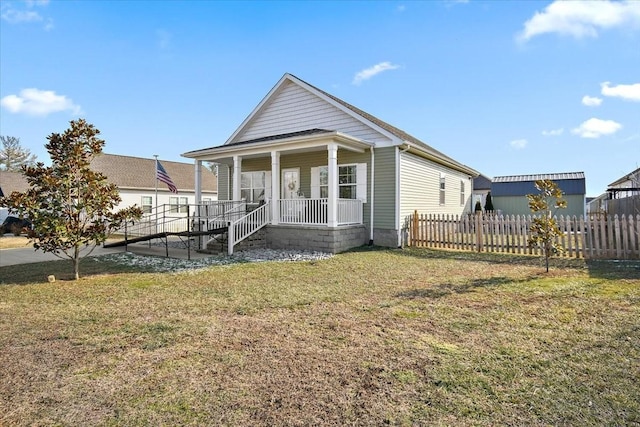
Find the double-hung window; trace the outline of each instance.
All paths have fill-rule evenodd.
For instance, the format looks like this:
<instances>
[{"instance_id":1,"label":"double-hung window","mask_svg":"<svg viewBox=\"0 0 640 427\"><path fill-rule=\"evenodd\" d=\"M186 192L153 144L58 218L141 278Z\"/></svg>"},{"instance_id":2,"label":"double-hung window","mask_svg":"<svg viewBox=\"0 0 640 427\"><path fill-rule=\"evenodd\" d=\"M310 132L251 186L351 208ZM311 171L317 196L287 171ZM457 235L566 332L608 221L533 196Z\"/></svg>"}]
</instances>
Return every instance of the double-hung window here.
<instances>
[{"instance_id":1,"label":"double-hung window","mask_svg":"<svg viewBox=\"0 0 640 427\"><path fill-rule=\"evenodd\" d=\"M466 201L465 194L465 182L461 180L460 183L460 205L463 206L464 206Z\"/></svg>"},{"instance_id":2,"label":"double-hung window","mask_svg":"<svg viewBox=\"0 0 640 427\"><path fill-rule=\"evenodd\" d=\"M338 197L345 199L357 199L357 172L356 165L347 165L345 166L338 166Z\"/></svg>"},{"instance_id":3,"label":"double-hung window","mask_svg":"<svg viewBox=\"0 0 640 427\"><path fill-rule=\"evenodd\" d=\"M338 189L338 198L345 199L360 199L366 202L366 167L368 166L364 163L358 164L338 165ZM328 166L311 167L311 198L328 198Z\"/></svg>"},{"instance_id":4,"label":"double-hung window","mask_svg":"<svg viewBox=\"0 0 640 427\"><path fill-rule=\"evenodd\" d=\"M187 213L188 209L187 204L188 206L188 198L186 197L170 197L169 200L170 208L170 212L175 213Z\"/></svg>"},{"instance_id":5,"label":"double-hung window","mask_svg":"<svg viewBox=\"0 0 640 427\"><path fill-rule=\"evenodd\" d=\"M439 195L439 202L440 206L445 204L445 199L446 181L446 177L443 175L440 176Z\"/></svg>"},{"instance_id":6,"label":"double-hung window","mask_svg":"<svg viewBox=\"0 0 640 427\"><path fill-rule=\"evenodd\" d=\"M248 203L258 203L265 200L269 197L270 182L268 182L271 174L264 171L257 171L255 172L243 172L241 175L241 198Z\"/></svg>"},{"instance_id":7,"label":"double-hung window","mask_svg":"<svg viewBox=\"0 0 640 427\"><path fill-rule=\"evenodd\" d=\"M142 196L141 199L141 206L143 213L147 214L152 212L153 206L152 208L153 198L150 196Z\"/></svg>"}]
</instances>

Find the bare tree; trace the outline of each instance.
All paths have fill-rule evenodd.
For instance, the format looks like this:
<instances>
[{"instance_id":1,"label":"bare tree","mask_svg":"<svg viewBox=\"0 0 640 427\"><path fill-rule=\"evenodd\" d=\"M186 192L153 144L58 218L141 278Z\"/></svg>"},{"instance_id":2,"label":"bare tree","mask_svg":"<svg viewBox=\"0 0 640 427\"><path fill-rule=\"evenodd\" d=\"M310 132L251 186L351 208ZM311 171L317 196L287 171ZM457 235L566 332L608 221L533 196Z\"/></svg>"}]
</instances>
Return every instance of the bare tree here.
<instances>
[{"instance_id":1,"label":"bare tree","mask_svg":"<svg viewBox=\"0 0 640 427\"><path fill-rule=\"evenodd\" d=\"M22 166L31 166L35 164L36 160L36 156L29 151L28 149L21 147L19 138L11 136L0 136L0 140L2 144L2 148L0 148L0 170L3 170L13 172L19 172Z\"/></svg>"}]
</instances>

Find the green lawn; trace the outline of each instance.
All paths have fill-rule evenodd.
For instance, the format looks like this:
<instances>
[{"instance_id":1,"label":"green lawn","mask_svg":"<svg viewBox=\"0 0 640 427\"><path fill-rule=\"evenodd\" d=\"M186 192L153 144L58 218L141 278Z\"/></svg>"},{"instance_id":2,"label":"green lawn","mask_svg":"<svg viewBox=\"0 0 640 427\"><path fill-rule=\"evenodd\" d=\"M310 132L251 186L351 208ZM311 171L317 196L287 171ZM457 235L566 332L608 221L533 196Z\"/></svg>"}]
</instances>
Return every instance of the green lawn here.
<instances>
[{"instance_id":1,"label":"green lawn","mask_svg":"<svg viewBox=\"0 0 640 427\"><path fill-rule=\"evenodd\" d=\"M539 258L426 250L369 250L346 253L318 262L235 264L182 273L144 273L111 263L87 260L81 281L32 282L64 264L57 263L0 268L0 277L13 277L0 286L0 425L487 425L640 425L640 264L625 263L586 263L580 260L552 260L552 271L546 275Z\"/></svg>"}]
</instances>

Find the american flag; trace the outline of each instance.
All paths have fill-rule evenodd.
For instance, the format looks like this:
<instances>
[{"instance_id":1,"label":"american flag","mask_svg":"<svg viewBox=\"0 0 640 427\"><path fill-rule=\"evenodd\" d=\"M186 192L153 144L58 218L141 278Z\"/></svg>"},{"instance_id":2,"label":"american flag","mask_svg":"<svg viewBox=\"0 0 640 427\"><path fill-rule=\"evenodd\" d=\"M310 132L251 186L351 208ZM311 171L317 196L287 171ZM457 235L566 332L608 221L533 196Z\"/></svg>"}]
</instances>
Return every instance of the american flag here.
<instances>
[{"instance_id":1,"label":"american flag","mask_svg":"<svg viewBox=\"0 0 640 427\"><path fill-rule=\"evenodd\" d=\"M156 176L158 180L166 184L172 193L178 193L177 188L171 178L158 160L156 162L157 167L156 172Z\"/></svg>"}]
</instances>

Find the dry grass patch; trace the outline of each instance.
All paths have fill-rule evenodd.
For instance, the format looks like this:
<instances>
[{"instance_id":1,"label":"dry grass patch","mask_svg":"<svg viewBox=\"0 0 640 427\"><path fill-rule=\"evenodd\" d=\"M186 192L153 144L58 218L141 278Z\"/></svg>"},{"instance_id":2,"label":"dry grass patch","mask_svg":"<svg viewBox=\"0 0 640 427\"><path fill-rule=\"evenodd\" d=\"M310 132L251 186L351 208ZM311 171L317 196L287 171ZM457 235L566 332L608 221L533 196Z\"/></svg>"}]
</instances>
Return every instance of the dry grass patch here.
<instances>
[{"instance_id":1,"label":"dry grass patch","mask_svg":"<svg viewBox=\"0 0 640 427\"><path fill-rule=\"evenodd\" d=\"M640 282L636 267L620 269L606 265L591 269L582 262L558 261L550 276L543 273L538 260L524 257L488 256L432 251L369 251L348 253L320 262L246 264L215 267L193 274L117 273L52 284L1 285L0 291L0 425L278 425L628 425L640 422L640 391L637 382L640 364Z\"/></svg>"},{"instance_id":2,"label":"dry grass patch","mask_svg":"<svg viewBox=\"0 0 640 427\"><path fill-rule=\"evenodd\" d=\"M0 237L0 249L6 249L19 248L32 247L29 238L25 236L14 236L7 233Z\"/></svg>"}]
</instances>

